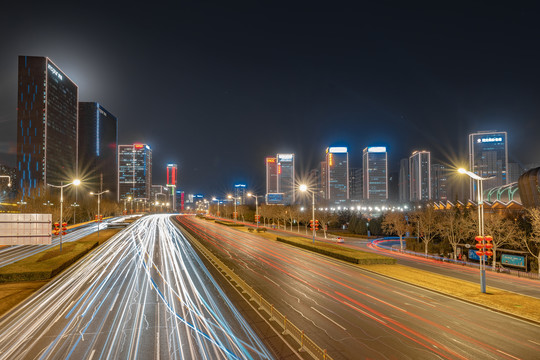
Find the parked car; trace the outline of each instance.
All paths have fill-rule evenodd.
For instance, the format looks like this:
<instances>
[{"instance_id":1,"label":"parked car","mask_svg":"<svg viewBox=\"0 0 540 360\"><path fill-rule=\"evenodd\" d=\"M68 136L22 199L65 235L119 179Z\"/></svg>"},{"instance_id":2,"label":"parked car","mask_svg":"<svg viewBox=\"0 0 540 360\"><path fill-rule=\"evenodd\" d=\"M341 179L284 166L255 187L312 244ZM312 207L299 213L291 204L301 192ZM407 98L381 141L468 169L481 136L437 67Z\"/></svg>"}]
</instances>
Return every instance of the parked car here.
<instances>
[{"instance_id":1,"label":"parked car","mask_svg":"<svg viewBox=\"0 0 540 360\"><path fill-rule=\"evenodd\" d=\"M344 243L344 241L343 237L337 237L334 239L336 242L337 243Z\"/></svg>"}]
</instances>

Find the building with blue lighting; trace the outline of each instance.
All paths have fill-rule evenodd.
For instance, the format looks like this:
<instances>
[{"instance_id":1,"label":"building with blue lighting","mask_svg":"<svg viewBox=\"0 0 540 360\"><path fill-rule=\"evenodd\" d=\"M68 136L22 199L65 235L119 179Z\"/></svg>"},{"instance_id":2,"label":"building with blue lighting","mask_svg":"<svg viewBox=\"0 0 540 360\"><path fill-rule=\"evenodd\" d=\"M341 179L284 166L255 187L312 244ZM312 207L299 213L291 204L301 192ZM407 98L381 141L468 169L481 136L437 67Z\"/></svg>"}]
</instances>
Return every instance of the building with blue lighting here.
<instances>
[{"instance_id":1,"label":"building with blue lighting","mask_svg":"<svg viewBox=\"0 0 540 360\"><path fill-rule=\"evenodd\" d=\"M349 199L349 166L348 151L347 147L328 147L326 150L326 192L326 198L329 204L345 204Z\"/></svg>"},{"instance_id":2,"label":"building with blue lighting","mask_svg":"<svg viewBox=\"0 0 540 360\"><path fill-rule=\"evenodd\" d=\"M117 118L97 102L79 102L79 136L78 134L79 173L85 184L93 191L109 190L107 197L117 200L118 174L118 123ZM103 179L103 186L101 189L100 180L101 176Z\"/></svg>"},{"instance_id":3,"label":"building with blue lighting","mask_svg":"<svg viewBox=\"0 0 540 360\"><path fill-rule=\"evenodd\" d=\"M409 182L410 188L409 193L411 202L429 201L432 197L431 190L432 192L431 183L431 155L429 151L414 151L409 158Z\"/></svg>"},{"instance_id":4,"label":"building with blue lighting","mask_svg":"<svg viewBox=\"0 0 540 360\"><path fill-rule=\"evenodd\" d=\"M46 183L60 186L60 182L68 183L77 177L78 143L78 86L56 65L48 57L19 56L18 61L17 127L17 160L18 184L23 196L29 196L40 195Z\"/></svg>"},{"instance_id":5,"label":"building with blue lighting","mask_svg":"<svg viewBox=\"0 0 540 360\"><path fill-rule=\"evenodd\" d=\"M129 145L119 145L118 150L118 201L123 200L129 197L134 200L140 199L144 199L152 201L151 197L152 163L152 150L147 144L135 144Z\"/></svg>"},{"instance_id":6,"label":"building with blue lighting","mask_svg":"<svg viewBox=\"0 0 540 360\"><path fill-rule=\"evenodd\" d=\"M364 201L368 203L380 203L388 201L388 165L386 147L378 146L376 147L366 147L363 151L363 187Z\"/></svg>"},{"instance_id":7,"label":"building with blue lighting","mask_svg":"<svg viewBox=\"0 0 540 360\"><path fill-rule=\"evenodd\" d=\"M295 172L295 158L294 154L276 154L277 164L277 183L278 189L277 193L283 194L283 205L289 205L294 204L296 199Z\"/></svg>"},{"instance_id":8,"label":"building with blue lighting","mask_svg":"<svg viewBox=\"0 0 540 360\"><path fill-rule=\"evenodd\" d=\"M507 137L507 133L498 131L483 131L475 133L469 135L469 170L474 173L484 178L488 178L493 177L493 179L484 181L483 188L486 189L503 186L508 184L508 160ZM477 181L470 179L470 198L476 202L477 190Z\"/></svg>"}]
</instances>

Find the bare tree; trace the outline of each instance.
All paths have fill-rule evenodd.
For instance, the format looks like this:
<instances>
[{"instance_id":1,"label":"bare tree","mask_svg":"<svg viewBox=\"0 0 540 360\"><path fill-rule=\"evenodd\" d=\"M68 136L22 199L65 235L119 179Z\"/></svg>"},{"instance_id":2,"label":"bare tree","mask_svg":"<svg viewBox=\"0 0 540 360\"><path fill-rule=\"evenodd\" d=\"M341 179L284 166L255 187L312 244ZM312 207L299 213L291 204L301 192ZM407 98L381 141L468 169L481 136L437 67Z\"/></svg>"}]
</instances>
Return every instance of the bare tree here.
<instances>
[{"instance_id":1,"label":"bare tree","mask_svg":"<svg viewBox=\"0 0 540 360\"><path fill-rule=\"evenodd\" d=\"M485 214L485 231L487 235L491 235L493 238L493 260L492 264L494 271L496 267L496 253L498 249L506 245L514 247L519 245L519 239L524 237L522 232L515 223L511 220L498 213L492 213L490 214Z\"/></svg>"},{"instance_id":2,"label":"bare tree","mask_svg":"<svg viewBox=\"0 0 540 360\"><path fill-rule=\"evenodd\" d=\"M327 235L327 228L330 222L335 221L337 218L336 214L332 212L328 211L321 210L317 210L316 213L316 219L318 219L323 230L324 236L326 239Z\"/></svg>"},{"instance_id":3,"label":"bare tree","mask_svg":"<svg viewBox=\"0 0 540 360\"><path fill-rule=\"evenodd\" d=\"M457 260L457 245L466 240L474 234L476 228L473 220L468 215L463 213L458 209L451 211L443 211L437 222L437 230L441 237L446 239L452 247L454 260Z\"/></svg>"},{"instance_id":4,"label":"bare tree","mask_svg":"<svg viewBox=\"0 0 540 360\"><path fill-rule=\"evenodd\" d=\"M410 226L407 221L404 214L400 212L388 212L384 217L382 224L384 231L390 234L396 234L400 239L400 248L402 252L404 250L403 243L403 236L410 230Z\"/></svg>"},{"instance_id":5,"label":"bare tree","mask_svg":"<svg viewBox=\"0 0 540 360\"><path fill-rule=\"evenodd\" d=\"M528 235L523 237L523 242L526 248L531 255L537 259L538 268L538 272L540 276L540 208L531 208L527 209L527 213L530 223L531 227L531 231Z\"/></svg>"},{"instance_id":6,"label":"bare tree","mask_svg":"<svg viewBox=\"0 0 540 360\"><path fill-rule=\"evenodd\" d=\"M418 211L412 215L412 220L416 223L418 234L419 239L421 239L424 244L425 252L426 256L428 252L428 246L435 238L438 234L438 217L434 210L430 205L420 211Z\"/></svg>"}]
</instances>

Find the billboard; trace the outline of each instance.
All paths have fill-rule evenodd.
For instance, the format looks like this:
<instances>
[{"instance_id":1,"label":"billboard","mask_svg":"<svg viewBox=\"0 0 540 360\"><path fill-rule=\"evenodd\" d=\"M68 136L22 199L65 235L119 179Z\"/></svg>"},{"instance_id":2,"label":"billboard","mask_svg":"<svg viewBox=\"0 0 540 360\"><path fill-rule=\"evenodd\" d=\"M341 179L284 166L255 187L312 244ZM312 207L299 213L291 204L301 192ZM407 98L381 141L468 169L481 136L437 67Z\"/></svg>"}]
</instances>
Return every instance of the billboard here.
<instances>
[{"instance_id":1,"label":"billboard","mask_svg":"<svg viewBox=\"0 0 540 360\"><path fill-rule=\"evenodd\" d=\"M476 250L470 249L469 249L468 253L468 257L471 261L472 260L480 261L480 257L476 254ZM484 255L484 260L487 261L487 257L488 256Z\"/></svg>"},{"instance_id":2,"label":"billboard","mask_svg":"<svg viewBox=\"0 0 540 360\"><path fill-rule=\"evenodd\" d=\"M266 203L269 204L283 204L284 196L284 194L282 193L270 193L266 195Z\"/></svg>"},{"instance_id":3,"label":"billboard","mask_svg":"<svg viewBox=\"0 0 540 360\"><path fill-rule=\"evenodd\" d=\"M524 268L526 267L525 258L524 256L515 255L509 254L502 254L501 257L501 264L504 266L512 266Z\"/></svg>"},{"instance_id":4,"label":"billboard","mask_svg":"<svg viewBox=\"0 0 540 360\"><path fill-rule=\"evenodd\" d=\"M52 214L0 214L0 245L50 245L52 240Z\"/></svg>"}]
</instances>

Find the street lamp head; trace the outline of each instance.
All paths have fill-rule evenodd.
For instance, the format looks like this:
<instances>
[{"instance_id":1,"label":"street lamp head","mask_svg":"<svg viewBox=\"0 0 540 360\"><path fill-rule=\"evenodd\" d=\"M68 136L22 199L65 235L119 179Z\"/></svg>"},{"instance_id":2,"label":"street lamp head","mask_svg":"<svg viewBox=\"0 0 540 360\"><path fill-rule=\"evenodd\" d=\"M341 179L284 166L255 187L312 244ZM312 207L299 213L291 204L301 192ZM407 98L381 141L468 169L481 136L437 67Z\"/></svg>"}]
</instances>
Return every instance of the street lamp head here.
<instances>
[{"instance_id":1,"label":"street lamp head","mask_svg":"<svg viewBox=\"0 0 540 360\"><path fill-rule=\"evenodd\" d=\"M232 195L228 195L227 197L228 199L232 199Z\"/></svg>"},{"instance_id":2,"label":"street lamp head","mask_svg":"<svg viewBox=\"0 0 540 360\"><path fill-rule=\"evenodd\" d=\"M252 197L254 195L250 192L248 192L247 195L248 197Z\"/></svg>"},{"instance_id":3,"label":"street lamp head","mask_svg":"<svg viewBox=\"0 0 540 360\"><path fill-rule=\"evenodd\" d=\"M88 194L93 195L94 195L94 192L91 192Z\"/></svg>"},{"instance_id":4,"label":"street lamp head","mask_svg":"<svg viewBox=\"0 0 540 360\"><path fill-rule=\"evenodd\" d=\"M81 181L78 179L76 179L73 181L73 185L77 186L81 184Z\"/></svg>"},{"instance_id":5,"label":"street lamp head","mask_svg":"<svg viewBox=\"0 0 540 360\"><path fill-rule=\"evenodd\" d=\"M307 185L303 184L302 183L299 187L299 189L300 191L305 192L307 191Z\"/></svg>"},{"instance_id":6,"label":"street lamp head","mask_svg":"<svg viewBox=\"0 0 540 360\"><path fill-rule=\"evenodd\" d=\"M463 168L459 168L458 171L459 173L464 174L468 171L467 170Z\"/></svg>"},{"instance_id":7,"label":"street lamp head","mask_svg":"<svg viewBox=\"0 0 540 360\"><path fill-rule=\"evenodd\" d=\"M108 193L110 191L108 190L103 191Z\"/></svg>"}]
</instances>

